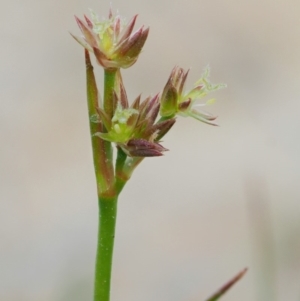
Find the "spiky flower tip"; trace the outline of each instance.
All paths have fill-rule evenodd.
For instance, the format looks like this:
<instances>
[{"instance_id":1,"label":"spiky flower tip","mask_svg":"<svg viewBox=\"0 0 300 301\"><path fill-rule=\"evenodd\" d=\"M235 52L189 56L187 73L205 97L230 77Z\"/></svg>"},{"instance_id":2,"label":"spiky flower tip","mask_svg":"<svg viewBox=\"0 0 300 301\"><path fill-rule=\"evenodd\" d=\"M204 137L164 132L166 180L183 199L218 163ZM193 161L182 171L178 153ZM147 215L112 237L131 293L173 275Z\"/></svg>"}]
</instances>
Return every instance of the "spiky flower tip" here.
<instances>
[{"instance_id":1,"label":"spiky flower tip","mask_svg":"<svg viewBox=\"0 0 300 301\"><path fill-rule=\"evenodd\" d=\"M99 20L99 17L95 13L91 11L91 19L84 15L84 21L75 16L78 25L83 35L82 39L71 34L77 42L78 42L89 51L94 53L98 63L105 69L127 68L133 65L136 61L143 47L148 35L149 28L140 27L137 31L133 32L134 26L137 18L137 14L127 23L121 18L119 14L113 15L110 9L108 20Z\"/></svg>"},{"instance_id":2,"label":"spiky flower tip","mask_svg":"<svg viewBox=\"0 0 300 301\"><path fill-rule=\"evenodd\" d=\"M148 157L161 156L166 149L159 143L161 138L171 129L175 122L175 117L164 121L156 121L160 108L159 96L148 97L142 102L140 96L137 97L133 103L129 106L127 95L121 78L120 73L118 73L118 87L114 95L114 116L110 119L102 108L98 108L99 119L103 124L107 132L98 132L95 135L105 140L116 143L117 146L122 148L127 155L133 157Z\"/></svg>"},{"instance_id":3,"label":"spiky flower tip","mask_svg":"<svg viewBox=\"0 0 300 301\"><path fill-rule=\"evenodd\" d=\"M206 103L202 104L195 104L196 101L204 97L210 92L214 91L227 86L224 84L219 84L215 85L210 83L208 79L209 75L209 68L206 68L202 76L195 84L193 89L189 91L184 91L185 84L189 71L190 70L185 71L183 69L176 66L172 71L168 80L164 88L161 99L161 104L160 113L162 116L167 118L171 116L180 115L184 117L192 117L202 122L213 125L217 125L213 122L216 118L216 116L204 111L197 110L196 108L202 106L208 105L213 103L215 99L209 99Z\"/></svg>"}]
</instances>

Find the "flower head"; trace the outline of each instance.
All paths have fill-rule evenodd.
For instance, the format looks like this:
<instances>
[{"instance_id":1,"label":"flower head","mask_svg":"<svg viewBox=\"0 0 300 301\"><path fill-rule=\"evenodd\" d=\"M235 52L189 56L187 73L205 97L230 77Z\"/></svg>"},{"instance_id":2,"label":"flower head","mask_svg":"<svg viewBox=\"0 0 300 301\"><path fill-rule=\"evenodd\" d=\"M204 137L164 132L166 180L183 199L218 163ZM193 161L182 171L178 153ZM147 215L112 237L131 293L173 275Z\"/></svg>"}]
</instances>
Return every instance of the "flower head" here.
<instances>
[{"instance_id":1,"label":"flower head","mask_svg":"<svg viewBox=\"0 0 300 301\"><path fill-rule=\"evenodd\" d=\"M114 15L110 12L107 20L99 20L99 18L93 11L90 19L84 15L85 20L83 21L75 16L78 25L83 35L83 39L77 37L72 35L79 43L89 51L94 53L98 63L105 69L114 68L127 68L135 63L143 47L148 35L149 28L144 28L143 26L133 33L133 30L137 16L136 14L127 24L118 14Z\"/></svg>"},{"instance_id":2,"label":"flower head","mask_svg":"<svg viewBox=\"0 0 300 301\"><path fill-rule=\"evenodd\" d=\"M210 92L214 91L227 86L223 84L219 84L215 85L210 83L208 79L209 75L209 70L210 69L206 68L202 76L195 84L193 89L189 91L184 91L185 84L189 70L185 72L183 68L175 67L172 71L170 76L165 86L162 94L161 101L160 113L163 117L167 117L174 116L177 114L186 117L192 117L198 120L208 124L215 125L212 121L217 117L207 112L197 110L196 107L207 105L213 103L215 99L211 99L204 104L195 105L195 102L205 96Z\"/></svg>"},{"instance_id":3,"label":"flower head","mask_svg":"<svg viewBox=\"0 0 300 301\"><path fill-rule=\"evenodd\" d=\"M106 132L99 132L94 134L102 139L112 142L116 142L117 146L121 147L126 154L133 157L144 157L161 156L163 152L167 150L159 142L162 137L166 134L175 123L175 119L173 118L163 121L156 122L160 107L159 96L148 97L142 102L140 96L137 97L133 103L129 106L127 96L120 74L118 73L117 85L114 97L114 116L110 119L102 108L98 108L98 112L101 122L105 125Z\"/></svg>"}]
</instances>

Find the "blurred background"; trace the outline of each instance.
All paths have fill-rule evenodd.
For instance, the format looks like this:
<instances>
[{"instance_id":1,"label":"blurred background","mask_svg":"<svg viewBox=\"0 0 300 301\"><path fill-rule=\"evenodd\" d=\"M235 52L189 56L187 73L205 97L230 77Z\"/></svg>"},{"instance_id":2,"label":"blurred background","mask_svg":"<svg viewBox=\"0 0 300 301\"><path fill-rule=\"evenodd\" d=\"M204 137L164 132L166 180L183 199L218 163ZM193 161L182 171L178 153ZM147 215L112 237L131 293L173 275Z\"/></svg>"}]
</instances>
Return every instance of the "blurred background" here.
<instances>
[{"instance_id":1,"label":"blurred background","mask_svg":"<svg viewBox=\"0 0 300 301\"><path fill-rule=\"evenodd\" d=\"M249 267L249 273L221 300L228 301L300 301L300 155L300 92L299 88L300 74L300 2L295 0L207 1L192 0L128 1L115 0L112 7L128 18L138 13L138 25L150 25L150 35L138 62L123 73L130 100L142 92L144 96L160 92L175 64L191 70L188 81L189 87L199 78L205 66L210 65L212 83L227 83L228 87L212 95L218 101L208 109L218 117L219 128L213 127L188 119L179 118L173 130L164 138L164 146L171 150L162 158L146 159L136 171L121 195L114 258L112 300L148 301L153 300L202 301L244 267ZM1 43L0 100L0 301L92 301L93 280L97 229L97 201L88 125L85 91L85 69L82 49L71 37L67 31L80 35L73 15L84 16L91 7L101 16L108 16L109 1L82 0L0 1ZM98 83L102 82L102 71L97 68Z\"/></svg>"}]
</instances>

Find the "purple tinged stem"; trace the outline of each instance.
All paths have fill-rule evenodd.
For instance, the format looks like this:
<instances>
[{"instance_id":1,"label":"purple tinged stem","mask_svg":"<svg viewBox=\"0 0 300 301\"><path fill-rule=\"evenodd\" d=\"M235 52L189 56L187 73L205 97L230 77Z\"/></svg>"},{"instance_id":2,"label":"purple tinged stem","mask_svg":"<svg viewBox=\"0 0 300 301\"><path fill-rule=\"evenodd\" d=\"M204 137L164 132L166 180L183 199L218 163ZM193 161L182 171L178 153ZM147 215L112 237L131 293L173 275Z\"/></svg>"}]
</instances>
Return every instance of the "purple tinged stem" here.
<instances>
[{"instance_id":1,"label":"purple tinged stem","mask_svg":"<svg viewBox=\"0 0 300 301\"><path fill-rule=\"evenodd\" d=\"M92 138L93 157L97 182L98 194L101 195L108 195L112 193L113 184L114 176L111 162L106 161L107 142L93 136L98 132L103 132L103 127L101 123L96 123L90 122L90 130ZM89 52L85 50L86 75L87 77L87 91L88 105L89 117L90 117L97 113L98 101L98 92L95 78L92 65L90 59Z\"/></svg>"}]
</instances>

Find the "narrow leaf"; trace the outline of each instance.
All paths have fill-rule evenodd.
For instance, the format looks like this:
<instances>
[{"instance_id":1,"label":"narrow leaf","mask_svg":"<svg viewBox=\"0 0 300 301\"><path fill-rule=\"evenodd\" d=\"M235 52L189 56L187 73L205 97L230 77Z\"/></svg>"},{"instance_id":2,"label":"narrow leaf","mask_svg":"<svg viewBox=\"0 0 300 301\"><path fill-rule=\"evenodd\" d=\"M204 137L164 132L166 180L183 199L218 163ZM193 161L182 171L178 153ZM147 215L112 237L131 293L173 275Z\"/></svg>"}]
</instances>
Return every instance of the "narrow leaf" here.
<instances>
[{"instance_id":1,"label":"narrow leaf","mask_svg":"<svg viewBox=\"0 0 300 301\"><path fill-rule=\"evenodd\" d=\"M244 276L248 269L246 268L239 273L222 287L214 294L209 298L205 301L217 301L221 297L237 282Z\"/></svg>"}]
</instances>

